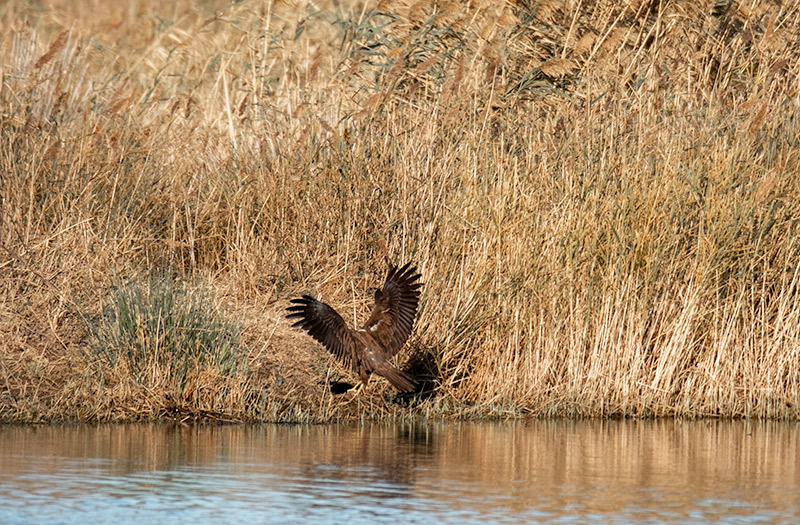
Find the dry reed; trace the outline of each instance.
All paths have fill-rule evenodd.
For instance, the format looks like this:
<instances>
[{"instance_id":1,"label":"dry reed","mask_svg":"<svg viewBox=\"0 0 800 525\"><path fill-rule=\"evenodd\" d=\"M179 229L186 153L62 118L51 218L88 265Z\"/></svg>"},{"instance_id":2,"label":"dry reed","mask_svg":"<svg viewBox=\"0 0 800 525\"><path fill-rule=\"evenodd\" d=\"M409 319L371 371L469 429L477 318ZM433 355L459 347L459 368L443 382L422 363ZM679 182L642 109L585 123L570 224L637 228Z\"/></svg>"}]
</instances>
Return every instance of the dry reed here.
<instances>
[{"instance_id":1,"label":"dry reed","mask_svg":"<svg viewBox=\"0 0 800 525\"><path fill-rule=\"evenodd\" d=\"M348 418L608 416L750 417L796 419L800 413L800 176L800 82L799 3L542 1L513 3L403 2L332 4L261 1L110 5L52 0L38 7L12 0L0 12L0 421L212 419L320 422ZM333 396L327 385L349 377L309 338L290 328L282 313L290 296L311 291L355 318L366 313L368 292L384 274L383 258L416 261L426 282L415 332L401 362L426 384L426 395L399 400L378 380L362 398ZM152 361L137 373L129 363L101 360L92 343L118 283L167 271L182 283L203 282L216 313L242 327L237 352L248 366L230 374L217 364L197 360L180 382Z\"/></svg>"}]
</instances>

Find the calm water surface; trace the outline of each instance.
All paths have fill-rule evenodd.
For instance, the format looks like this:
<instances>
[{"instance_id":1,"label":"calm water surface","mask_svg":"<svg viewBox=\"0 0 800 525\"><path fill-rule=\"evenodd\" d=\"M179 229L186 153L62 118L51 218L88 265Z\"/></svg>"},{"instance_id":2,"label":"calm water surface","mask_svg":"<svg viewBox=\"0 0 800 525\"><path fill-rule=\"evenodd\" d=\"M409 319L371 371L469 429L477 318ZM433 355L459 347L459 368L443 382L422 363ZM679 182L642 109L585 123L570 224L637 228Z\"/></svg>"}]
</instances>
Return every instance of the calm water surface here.
<instances>
[{"instance_id":1,"label":"calm water surface","mask_svg":"<svg viewBox=\"0 0 800 525\"><path fill-rule=\"evenodd\" d=\"M627 522L634 521L665 522L797 522L800 518L800 428L797 424L740 422L690 422L547 421L511 424L439 424L300 426L173 426L169 425L45 426L0 426L0 523L108 523L131 522L166 523L214 522L225 523L412 523Z\"/></svg>"}]
</instances>

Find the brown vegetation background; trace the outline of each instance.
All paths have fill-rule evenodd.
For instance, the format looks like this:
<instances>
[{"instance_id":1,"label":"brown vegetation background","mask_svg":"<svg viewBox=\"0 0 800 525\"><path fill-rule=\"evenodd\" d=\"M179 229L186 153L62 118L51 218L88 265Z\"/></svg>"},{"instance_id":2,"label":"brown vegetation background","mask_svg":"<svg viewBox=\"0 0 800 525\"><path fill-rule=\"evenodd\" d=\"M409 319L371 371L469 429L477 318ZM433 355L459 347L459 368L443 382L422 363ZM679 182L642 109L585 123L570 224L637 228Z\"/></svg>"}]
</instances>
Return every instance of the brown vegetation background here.
<instances>
[{"instance_id":1,"label":"brown vegetation background","mask_svg":"<svg viewBox=\"0 0 800 525\"><path fill-rule=\"evenodd\" d=\"M0 421L121 420L183 418L283 421L327 421L346 418L581 416L701 416L796 418L800 412L800 305L798 301L800 210L800 6L799 2L545 0L526 2L430 2L328 3L260 1L109 2L53 0L34 4L13 0L0 5ZM385 276L385 259L417 262L425 283L414 335L397 363L423 381L425 394L398 399L382 379L358 396L331 394L329 383L353 379L313 341L282 318L289 297L311 292L339 309L349 322L366 314L370 292ZM201 290L208 308L200 319L218 319L238 327L235 371L198 360L178 374L169 356L133 364L101 358L117 312L114 292L157 275L169 275L187 295ZM152 342L145 314L137 314L140 341Z\"/></svg>"}]
</instances>

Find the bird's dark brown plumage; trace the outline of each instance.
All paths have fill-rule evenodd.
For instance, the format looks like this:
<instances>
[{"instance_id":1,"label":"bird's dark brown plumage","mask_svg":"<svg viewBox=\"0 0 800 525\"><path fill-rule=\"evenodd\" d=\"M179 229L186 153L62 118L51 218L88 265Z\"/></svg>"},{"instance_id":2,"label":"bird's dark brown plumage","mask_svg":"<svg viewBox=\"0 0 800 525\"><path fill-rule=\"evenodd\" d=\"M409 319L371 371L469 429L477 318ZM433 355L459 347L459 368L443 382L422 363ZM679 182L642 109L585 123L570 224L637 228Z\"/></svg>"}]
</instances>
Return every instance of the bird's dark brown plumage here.
<instances>
[{"instance_id":1,"label":"bird's dark brown plumage","mask_svg":"<svg viewBox=\"0 0 800 525\"><path fill-rule=\"evenodd\" d=\"M375 291L375 302L370 317L361 330L355 330L348 327L341 316L330 306L307 295L291 300L292 305L287 309L289 319L298 319L292 326L301 327L322 344L346 366L356 372L365 386L371 373L383 376L400 392L410 392L415 390L416 382L406 374L391 365L388 361L401 350L411 333L419 299L422 283L418 281L421 276L410 262L401 267L390 266L383 288Z\"/></svg>"}]
</instances>

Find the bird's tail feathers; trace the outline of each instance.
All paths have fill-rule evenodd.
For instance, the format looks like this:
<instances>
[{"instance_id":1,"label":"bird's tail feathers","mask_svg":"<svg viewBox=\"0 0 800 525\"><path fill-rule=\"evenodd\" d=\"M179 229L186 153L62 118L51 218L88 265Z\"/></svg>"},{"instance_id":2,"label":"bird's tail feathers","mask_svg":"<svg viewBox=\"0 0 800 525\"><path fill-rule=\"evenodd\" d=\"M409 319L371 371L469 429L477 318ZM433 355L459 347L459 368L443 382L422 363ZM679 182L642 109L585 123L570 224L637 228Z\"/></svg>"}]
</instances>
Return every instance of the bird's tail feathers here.
<instances>
[{"instance_id":1,"label":"bird's tail feathers","mask_svg":"<svg viewBox=\"0 0 800 525\"><path fill-rule=\"evenodd\" d=\"M387 379L397 391L401 393L408 392L413 392L416 390L417 384L410 376L398 369L390 365L387 364L375 370L375 373Z\"/></svg>"}]
</instances>

